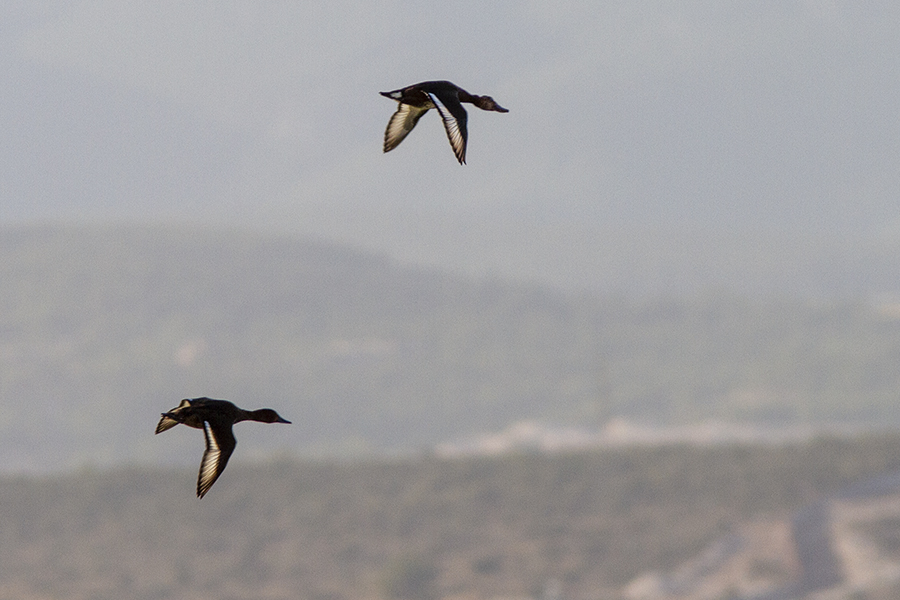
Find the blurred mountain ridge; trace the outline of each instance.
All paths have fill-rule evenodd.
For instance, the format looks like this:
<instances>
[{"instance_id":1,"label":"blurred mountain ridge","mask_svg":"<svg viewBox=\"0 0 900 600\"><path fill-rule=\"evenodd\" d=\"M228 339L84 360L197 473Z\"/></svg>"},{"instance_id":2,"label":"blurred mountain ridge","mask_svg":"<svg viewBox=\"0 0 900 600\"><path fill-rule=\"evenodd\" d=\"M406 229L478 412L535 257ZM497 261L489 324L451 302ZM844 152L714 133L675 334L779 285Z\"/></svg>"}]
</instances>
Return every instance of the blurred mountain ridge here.
<instances>
[{"instance_id":1,"label":"blurred mountain ridge","mask_svg":"<svg viewBox=\"0 0 900 600\"><path fill-rule=\"evenodd\" d=\"M568 294L548 287L494 278L473 278L398 262L387 257L314 240L233 230L154 226L64 227L5 227L0 234L0 275L4 284L0 310L0 456L9 470L159 460L191 464L200 441L192 432L168 432L166 443L151 434L158 415L184 397L217 396L249 408L271 405L295 424L272 432L239 425L239 455L248 458L274 451L333 455L432 449L437 444L500 431L519 421L601 430L616 419L654 427L693 425L710 421L768 426L806 426L898 423L896 391L900 385L900 325L893 297L824 301L783 298L756 299L720 290L682 298Z\"/></svg>"}]
</instances>

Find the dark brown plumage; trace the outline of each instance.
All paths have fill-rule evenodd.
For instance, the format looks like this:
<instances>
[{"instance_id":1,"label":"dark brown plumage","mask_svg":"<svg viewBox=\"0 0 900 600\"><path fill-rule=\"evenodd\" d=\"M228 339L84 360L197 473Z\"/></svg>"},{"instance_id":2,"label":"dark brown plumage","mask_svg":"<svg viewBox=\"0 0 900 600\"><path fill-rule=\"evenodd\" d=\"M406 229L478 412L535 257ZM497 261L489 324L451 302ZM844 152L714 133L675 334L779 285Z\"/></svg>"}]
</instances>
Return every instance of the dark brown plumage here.
<instances>
[{"instance_id":1,"label":"dark brown plumage","mask_svg":"<svg viewBox=\"0 0 900 600\"><path fill-rule=\"evenodd\" d=\"M390 119L384 135L384 152L388 152L396 147L412 130L420 118L431 108L436 108L441 116L452 148L460 164L465 164L467 141L467 113L461 103L471 103L485 111L510 112L496 103L491 97L473 95L448 81L427 81L389 92L379 93L400 103L397 110Z\"/></svg>"},{"instance_id":2,"label":"dark brown plumage","mask_svg":"<svg viewBox=\"0 0 900 600\"><path fill-rule=\"evenodd\" d=\"M179 406L163 413L155 431L156 435L180 423L194 428L203 429L206 442L206 447L201 462L197 485L197 495L199 499L205 495L222 472L235 448L236 442L232 429L233 424L241 421L250 420L266 423L291 423L281 417L273 410L267 408L249 411L240 408L230 402L202 397L182 400Z\"/></svg>"}]
</instances>

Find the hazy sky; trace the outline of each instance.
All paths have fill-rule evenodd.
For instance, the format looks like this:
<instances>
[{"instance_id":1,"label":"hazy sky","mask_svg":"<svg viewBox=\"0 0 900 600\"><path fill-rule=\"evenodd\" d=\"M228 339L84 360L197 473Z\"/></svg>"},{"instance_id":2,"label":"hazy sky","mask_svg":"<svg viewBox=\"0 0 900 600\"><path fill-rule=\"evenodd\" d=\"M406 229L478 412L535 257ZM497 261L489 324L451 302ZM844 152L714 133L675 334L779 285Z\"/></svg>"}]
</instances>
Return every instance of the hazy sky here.
<instances>
[{"instance_id":1,"label":"hazy sky","mask_svg":"<svg viewBox=\"0 0 900 600\"><path fill-rule=\"evenodd\" d=\"M292 2L36 2L10 0L0 9L0 224L48 221L170 221L285 229L376 249L405 260L593 286L603 276L624 278L652 261L641 253L681 252L712 272L780 259L770 249L794 239L899 244L900 218L899 5L889 2L535 2L331 2L316 6ZM400 147L385 156L381 150L383 130L396 105L376 93L427 79L450 79L473 93L493 95L509 114L470 110L468 166L456 164L437 116L430 113ZM709 256L708 248L722 240L740 240L735 259Z\"/></svg>"}]
</instances>

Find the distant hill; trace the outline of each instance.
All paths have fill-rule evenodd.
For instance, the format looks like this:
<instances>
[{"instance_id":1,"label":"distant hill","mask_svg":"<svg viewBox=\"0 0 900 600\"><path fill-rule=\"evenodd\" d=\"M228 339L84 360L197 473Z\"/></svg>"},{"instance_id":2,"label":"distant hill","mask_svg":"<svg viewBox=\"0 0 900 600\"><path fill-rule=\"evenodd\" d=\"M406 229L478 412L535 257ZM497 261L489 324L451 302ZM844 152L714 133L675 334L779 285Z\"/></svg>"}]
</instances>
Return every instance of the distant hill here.
<instances>
[{"instance_id":1,"label":"distant hill","mask_svg":"<svg viewBox=\"0 0 900 600\"><path fill-rule=\"evenodd\" d=\"M658 425L688 424L710 419L759 424L900 423L900 309L890 301L829 303L748 299L723 293L678 300L568 295L551 289L494 279L469 279L439 271L406 266L384 257L307 239L224 230L154 227L34 227L0 229L0 463L7 469L44 469L80 463L198 462L202 439L198 432L175 430L157 438L151 434L160 413L187 396L224 397L246 407L272 406L295 423L288 428L239 425L237 456L246 459L273 452L337 454L418 449L529 419L552 424L599 427L617 416Z\"/></svg>"}]
</instances>

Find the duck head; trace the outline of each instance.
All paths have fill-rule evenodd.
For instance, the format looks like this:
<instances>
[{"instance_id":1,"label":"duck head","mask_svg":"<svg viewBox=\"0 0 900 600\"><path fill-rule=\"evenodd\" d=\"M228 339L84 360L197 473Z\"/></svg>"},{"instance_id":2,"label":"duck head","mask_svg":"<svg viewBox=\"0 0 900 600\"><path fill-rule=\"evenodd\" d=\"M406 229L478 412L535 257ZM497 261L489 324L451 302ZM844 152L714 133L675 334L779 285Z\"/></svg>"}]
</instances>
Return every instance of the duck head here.
<instances>
[{"instance_id":1,"label":"duck head","mask_svg":"<svg viewBox=\"0 0 900 600\"><path fill-rule=\"evenodd\" d=\"M478 96L476 101L472 103L482 110L494 111L504 113L510 112L509 110L500 106L491 96Z\"/></svg>"},{"instance_id":2,"label":"duck head","mask_svg":"<svg viewBox=\"0 0 900 600\"><path fill-rule=\"evenodd\" d=\"M266 408L257 410L251 412L252 420L265 423L282 423L291 424L291 422L283 418L275 411L271 409Z\"/></svg>"}]
</instances>

